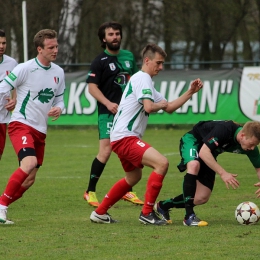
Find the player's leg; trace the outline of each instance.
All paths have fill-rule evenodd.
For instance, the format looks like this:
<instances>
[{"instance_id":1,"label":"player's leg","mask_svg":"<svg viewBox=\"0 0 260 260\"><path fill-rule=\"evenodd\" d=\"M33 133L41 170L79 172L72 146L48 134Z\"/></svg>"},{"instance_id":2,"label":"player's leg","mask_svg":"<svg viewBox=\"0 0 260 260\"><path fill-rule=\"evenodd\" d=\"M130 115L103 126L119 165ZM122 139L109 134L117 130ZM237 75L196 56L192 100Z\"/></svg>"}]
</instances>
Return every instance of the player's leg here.
<instances>
[{"instance_id":1,"label":"player's leg","mask_svg":"<svg viewBox=\"0 0 260 260\"><path fill-rule=\"evenodd\" d=\"M196 191L193 202L193 205L190 205L192 212L192 214L187 217L187 214L184 219L183 224L189 226L206 226L209 224L205 221L203 221L199 219L196 215L194 211L194 207L197 205L205 204L209 199L211 195L214 186L215 180L215 172L211 169L202 161L201 160L200 169L197 179L197 184ZM185 206L186 208L186 203Z\"/></svg>"},{"instance_id":2,"label":"player's leg","mask_svg":"<svg viewBox=\"0 0 260 260\"><path fill-rule=\"evenodd\" d=\"M94 160L93 160L90 173L90 177L88 187L84 195L84 199L88 201L91 206L98 207L99 203L96 194L96 186L99 179L104 170L106 164L110 157L112 151L110 144L110 130L112 126L113 120L114 115L101 114L98 121L99 137L99 150L98 154ZM132 191L132 188L130 188L127 193L122 196L122 200L123 199L137 205L142 205L143 203L138 197L135 192Z\"/></svg>"},{"instance_id":3,"label":"player's leg","mask_svg":"<svg viewBox=\"0 0 260 260\"><path fill-rule=\"evenodd\" d=\"M5 147L6 140L6 136L7 124L5 123L0 123L0 161Z\"/></svg>"},{"instance_id":4,"label":"player's leg","mask_svg":"<svg viewBox=\"0 0 260 260\"><path fill-rule=\"evenodd\" d=\"M20 166L11 176L1 197L0 198L0 222L5 222L6 220L7 208L13 201L19 191L21 191L21 186L37 166L37 164L41 165L43 160L44 149L45 143L45 139L46 135L39 132L23 124L16 122L14 122L9 124L9 136L19 160ZM35 149L35 145L39 145L38 151ZM37 160L37 152L39 156L39 160Z\"/></svg>"},{"instance_id":5,"label":"player's leg","mask_svg":"<svg viewBox=\"0 0 260 260\"><path fill-rule=\"evenodd\" d=\"M107 139L103 139L99 140L99 150L98 154L92 163L91 168L88 187L85 193L84 194L84 198L89 204L90 205L94 207L98 207L99 203L96 194L96 186L104 170L106 164L111 154L111 152L110 139L105 138Z\"/></svg>"},{"instance_id":6,"label":"player's leg","mask_svg":"<svg viewBox=\"0 0 260 260\"><path fill-rule=\"evenodd\" d=\"M167 172L169 164L167 158L160 154L157 150L151 147L145 151L142 158L142 164L154 168L148 179L146 189L144 205L141 213L139 219L142 223L147 224L164 225L168 222L163 219L158 218L153 209L153 207L162 187L163 180Z\"/></svg>"},{"instance_id":7,"label":"player's leg","mask_svg":"<svg viewBox=\"0 0 260 260\"><path fill-rule=\"evenodd\" d=\"M115 203L119 201L125 193L141 179L142 174L142 170L140 168L136 168L132 171L126 172L126 177L122 179L115 183L105 196L98 208L94 211L92 213L90 218L92 222L101 223L112 223L117 222L116 220L112 219L110 215L107 213L108 209L112 207ZM128 183L129 180L131 184Z\"/></svg>"},{"instance_id":8,"label":"player's leg","mask_svg":"<svg viewBox=\"0 0 260 260\"><path fill-rule=\"evenodd\" d=\"M116 183L113 186L106 195L101 203L96 210L92 212L90 218L92 222L101 223L111 223L115 222L107 213L108 209L113 205L134 185L138 182L141 178L142 171L141 170L143 166L141 162L143 154L149 146L144 147L140 148L136 143L138 142L138 138L132 137L124 138L111 144L113 151L117 154L120 159L122 165L126 174L126 177L120 180Z\"/></svg>"},{"instance_id":9,"label":"player's leg","mask_svg":"<svg viewBox=\"0 0 260 260\"><path fill-rule=\"evenodd\" d=\"M34 184L36 176L36 174L39 168L34 168L22 184L20 188L15 194L12 199L11 203L9 205L22 197L25 192Z\"/></svg>"}]
</instances>

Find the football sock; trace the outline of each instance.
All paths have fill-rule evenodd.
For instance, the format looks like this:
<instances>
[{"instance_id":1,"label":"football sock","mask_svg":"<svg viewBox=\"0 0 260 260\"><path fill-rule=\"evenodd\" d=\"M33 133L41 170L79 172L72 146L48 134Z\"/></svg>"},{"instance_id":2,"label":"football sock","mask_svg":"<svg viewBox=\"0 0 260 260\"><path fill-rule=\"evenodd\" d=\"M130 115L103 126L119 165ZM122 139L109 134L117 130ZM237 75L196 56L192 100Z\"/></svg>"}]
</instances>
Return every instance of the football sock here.
<instances>
[{"instance_id":1,"label":"football sock","mask_svg":"<svg viewBox=\"0 0 260 260\"><path fill-rule=\"evenodd\" d=\"M25 191L29 188L26 188L22 186L21 186L19 190L16 192L11 201L10 204L17 200L23 196L24 192L27 192Z\"/></svg>"},{"instance_id":2,"label":"football sock","mask_svg":"<svg viewBox=\"0 0 260 260\"><path fill-rule=\"evenodd\" d=\"M176 198L171 198L163 201L159 201L159 207L164 210L166 211L172 208L185 208L184 200L183 198L183 194L181 194L175 197Z\"/></svg>"},{"instance_id":3,"label":"football sock","mask_svg":"<svg viewBox=\"0 0 260 260\"><path fill-rule=\"evenodd\" d=\"M107 211L107 210L123 197L127 192L131 186L126 182L125 178L123 178L113 185L113 186L105 196L103 200L97 209L95 210L97 214L102 215L108 212Z\"/></svg>"},{"instance_id":4,"label":"football sock","mask_svg":"<svg viewBox=\"0 0 260 260\"><path fill-rule=\"evenodd\" d=\"M18 168L11 176L8 182L4 192L0 198L0 204L6 206L13 202L12 201L15 196L16 192L17 193L25 179L28 177L28 174L24 172L21 168Z\"/></svg>"},{"instance_id":5,"label":"football sock","mask_svg":"<svg viewBox=\"0 0 260 260\"><path fill-rule=\"evenodd\" d=\"M183 188L183 195L185 206L186 212L186 216L184 217L187 217L194 213L193 209L194 205L193 200L194 202L194 198L196 191L196 183L197 177L198 176L187 173L184 177Z\"/></svg>"},{"instance_id":6,"label":"football sock","mask_svg":"<svg viewBox=\"0 0 260 260\"><path fill-rule=\"evenodd\" d=\"M165 176L160 174L155 173L157 172L152 172L148 180L146 189L144 205L143 204L142 213L145 215L147 215L153 211L153 207L161 189L163 180Z\"/></svg>"},{"instance_id":7,"label":"football sock","mask_svg":"<svg viewBox=\"0 0 260 260\"><path fill-rule=\"evenodd\" d=\"M104 169L106 164L105 164L101 162L96 158L95 158L92 163L90 175L89 183L88 187L86 191L87 192L91 191L94 192L96 191L96 186L99 179Z\"/></svg>"}]
</instances>

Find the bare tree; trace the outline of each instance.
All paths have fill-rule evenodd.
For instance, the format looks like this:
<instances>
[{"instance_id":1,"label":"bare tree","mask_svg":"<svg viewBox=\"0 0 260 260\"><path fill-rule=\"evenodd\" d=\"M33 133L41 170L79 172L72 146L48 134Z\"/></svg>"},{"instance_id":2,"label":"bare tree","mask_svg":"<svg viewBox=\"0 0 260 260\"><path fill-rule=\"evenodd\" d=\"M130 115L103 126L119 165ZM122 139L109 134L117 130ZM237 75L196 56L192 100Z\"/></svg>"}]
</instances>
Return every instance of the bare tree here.
<instances>
[{"instance_id":1,"label":"bare tree","mask_svg":"<svg viewBox=\"0 0 260 260\"><path fill-rule=\"evenodd\" d=\"M80 21L81 13L82 0L63 0L63 6L61 10L59 22L59 38L58 36L59 44L59 55L57 61L58 62L66 64L70 64L74 62L75 62L75 47L78 30L78 26Z\"/></svg>"}]
</instances>

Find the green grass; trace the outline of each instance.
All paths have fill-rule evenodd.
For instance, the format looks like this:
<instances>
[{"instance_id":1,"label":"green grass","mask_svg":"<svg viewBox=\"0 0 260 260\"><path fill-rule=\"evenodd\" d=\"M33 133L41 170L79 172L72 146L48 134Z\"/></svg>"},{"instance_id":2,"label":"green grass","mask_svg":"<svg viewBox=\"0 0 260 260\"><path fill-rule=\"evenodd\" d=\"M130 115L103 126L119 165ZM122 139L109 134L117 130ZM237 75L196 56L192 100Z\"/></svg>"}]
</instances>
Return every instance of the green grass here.
<instances>
[{"instance_id":1,"label":"green grass","mask_svg":"<svg viewBox=\"0 0 260 260\"><path fill-rule=\"evenodd\" d=\"M161 227L147 226L141 225L138 220L141 207L130 204L124 201L120 201L109 210L110 214L121 222L116 224L106 225L99 225L90 222L89 217L93 209L83 199L83 193L87 187L90 167L98 149L98 134L96 128L72 128L67 129L51 127L48 133L44 164L39 170L35 184L25 193L23 198L12 204L8 211L8 217L16 222L14 226L0 225L0 259L10 260L27 259L64 259L95 259L100 260L127 259L187 259L191 260L212 259L256 259L259 255L258 243L260 232L260 223L252 226L243 226L238 224L234 217L235 208L241 202L247 200L260 204L254 193L257 189L252 185L258 181L254 169L249 162L246 156L230 154L220 155L218 161L230 172L239 174L240 188L236 190L227 190L221 179L217 176L215 187L210 200L207 204L194 208L199 217L209 222L209 227L185 227L181 224L185 212L181 209L174 209L170 212L174 224ZM146 131L144 139L151 144L162 153L166 155L170 162L170 167L158 199L165 199L180 194L182 190L183 174L178 172L176 166L179 161L178 147L180 137L187 130L178 128L160 129L151 128ZM116 181L124 176L120 163L117 156L113 153L97 186L97 195L100 200ZM6 148L1 163L1 176L0 189L3 190L11 174L17 167L17 159L8 139ZM147 179L151 171L147 166L143 172L143 178L134 188L139 197L143 199Z\"/></svg>"}]
</instances>

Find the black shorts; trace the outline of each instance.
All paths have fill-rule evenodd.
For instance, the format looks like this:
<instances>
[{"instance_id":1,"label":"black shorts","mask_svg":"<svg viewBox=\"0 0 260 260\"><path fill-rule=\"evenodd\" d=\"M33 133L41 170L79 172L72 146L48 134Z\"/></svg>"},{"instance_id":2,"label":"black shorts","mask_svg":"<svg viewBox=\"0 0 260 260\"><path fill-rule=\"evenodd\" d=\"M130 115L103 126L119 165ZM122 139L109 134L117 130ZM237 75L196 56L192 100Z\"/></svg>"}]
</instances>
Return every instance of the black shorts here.
<instances>
[{"instance_id":1,"label":"black shorts","mask_svg":"<svg viewBox=\"0 0 260 260\"><path fill-rule=\"evenodd\" d=\"M178 168L180 172L184 172L186 169L186 164L192 160L196 160L200 162L200 168L197 179L202 184L207 187L212 191L214 186L216 173L203 162L198 156L202 143L199 143L192 133L193 132L188 132L181 138L180 143L179 149L181 157L181 161L177 167Z\"/></svg>"}]
</instances>

